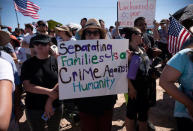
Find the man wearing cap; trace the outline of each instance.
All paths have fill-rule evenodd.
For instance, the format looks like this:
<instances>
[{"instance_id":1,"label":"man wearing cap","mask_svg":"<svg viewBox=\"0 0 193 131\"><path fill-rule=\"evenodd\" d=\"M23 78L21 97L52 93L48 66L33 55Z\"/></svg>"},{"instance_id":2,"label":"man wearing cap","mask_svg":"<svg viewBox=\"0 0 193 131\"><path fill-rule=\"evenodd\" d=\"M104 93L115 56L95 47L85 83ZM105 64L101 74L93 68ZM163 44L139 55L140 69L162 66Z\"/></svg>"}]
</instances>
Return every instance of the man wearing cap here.
<instances>
[{"instance_id":1,"label":"man wearing cap","mask_svg":"<svg viewBox=\"0 0 193 131\"><path fill-rule=\"evenodd\" d=\"M36 55L30 58L26 61L23 63L21 71L21 80L26 91L26 97L25 101L26 107L26 117L30 127L31 127L32 131L42 131L44 130L44 126L47 125L48 126L48 130L54 131L58 131L59 130L60 120L62 116L62 108L61 104L57 98L58 98L58 91L56 91L58 80L58 68L57 61L55 57L50 55L49 53L51 44L51 40L49 36L44 34L38 34L30 39L30 44L34 46L34 49L36 53Z\"/></svg>"}]
</instances>

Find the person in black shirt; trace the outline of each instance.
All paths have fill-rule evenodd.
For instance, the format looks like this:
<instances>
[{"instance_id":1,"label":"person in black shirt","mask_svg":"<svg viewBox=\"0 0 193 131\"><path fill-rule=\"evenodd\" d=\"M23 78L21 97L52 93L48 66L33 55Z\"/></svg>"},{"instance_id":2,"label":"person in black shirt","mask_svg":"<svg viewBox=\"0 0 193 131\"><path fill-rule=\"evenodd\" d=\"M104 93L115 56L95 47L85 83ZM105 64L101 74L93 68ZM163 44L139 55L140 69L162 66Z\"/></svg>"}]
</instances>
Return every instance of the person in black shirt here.
<instances>
[{"instance_id":1,"label":"person in black shirt","mask_svg":"<svg viewBox=\"0 0 193 131\"><path fill-rule=\"evenodd\" d=\"M25 101L26 107L26 113L27 119L33 131L40 131L44 130L44 127L46 123L48 126L48 130L50 131L54 131L59 130L60 120L62 116L62 108L60 103L58 99L58 90L57 92L58 86L58 70L57 61L55 57L49 55L51 41L49 36L47 35L39 34L31 38L30 43L35 46L34 47L35 50L37 54L36 56L32 57L23 63L23 65L21 69L21 79L23 83L24 88L26 91L26 97ZM47 118L48 118L48 120L42 119L42 115Z\"/></svg>"}]
</instances>

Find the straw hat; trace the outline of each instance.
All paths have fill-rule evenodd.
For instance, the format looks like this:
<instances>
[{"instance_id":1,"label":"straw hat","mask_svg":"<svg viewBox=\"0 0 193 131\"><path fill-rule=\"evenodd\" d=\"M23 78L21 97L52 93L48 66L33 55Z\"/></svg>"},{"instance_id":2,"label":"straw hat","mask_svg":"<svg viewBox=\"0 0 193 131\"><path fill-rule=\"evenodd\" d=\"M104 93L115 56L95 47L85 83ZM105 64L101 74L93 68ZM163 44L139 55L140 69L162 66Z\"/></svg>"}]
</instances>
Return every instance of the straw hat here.
<instances>
[{"instance_id":1,"label":"straw hat","mask_svg":"<svg viewBox=\"0 0 193 131\"><path fill-rule=\"evenodd\" d=\"M166 24L167 20L166 19L162 19L160 22L160 24Z\"/></svg>"},{"instance_id":2,"label":"straw hat","mask_svg":"<svg viewBox=\"0 0 193 131\"><path fill-rule=\"evenodd\" d=\"M10 40L10 37L8 33L4 31L0 31L0 46L3 46L10 42L11 38Z\"/></svg>"},{"instance_id":3,"label":"straw hat","mask_svg":"<svg viewBox=\"0 0 193 131\"><path fill-rule=\"evenodd\" d=\"M69 28L66 26L62 26L64 25L57 27L55 27L56 32L57 31L63 31L70 32Z\"/></svg>"},{"instance_id":4,"label":"straw hat","mask_svg":"<svg viewBox=\"0 0 193 131\"><path fill-rule=\"evenodd\" d=\"M56 34L57 33L59 32L57 31L62 31L67 32L70 37L72 37L72 34L69 28L70 27L65 26L61 25L63 26L55 27Z\"/></svg>"},{"instance_id":5,"label":"straw hat","mask_svg":"<svg viewBox=\"0 0 193 131\"><path fill-rule=\"evenodd\" d=\"M78 32L81 37L83 33L86 29L99 29L101 32L104 39L106 35L106 30L102 28L101 27L99 21L93 18L91 19L89 19L86 23L85 27L83 28Z\"/></svg>"}]
</instances>

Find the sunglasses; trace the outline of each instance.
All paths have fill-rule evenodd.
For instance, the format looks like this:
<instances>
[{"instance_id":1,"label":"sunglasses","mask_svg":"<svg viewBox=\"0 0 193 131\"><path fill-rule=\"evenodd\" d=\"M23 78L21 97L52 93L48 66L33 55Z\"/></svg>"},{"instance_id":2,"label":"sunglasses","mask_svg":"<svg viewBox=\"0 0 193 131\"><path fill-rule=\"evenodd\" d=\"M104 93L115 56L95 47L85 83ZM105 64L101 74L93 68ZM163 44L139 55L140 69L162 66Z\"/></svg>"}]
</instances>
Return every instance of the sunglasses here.
<instances>
[{"instance_id":1,"label":"sunglasses","mask_svg":"<svg viewBox=\"0 0 193 131\"><path fill-rule=\"evenodd\" d=\"M41 26L45 27L47 25L45 24L40 24L37 26Z\"/></svg>"},{"instance_id":2,"label":"sunglasses","mask_svg":"<svg viewBox=\"0 0 193 131\"><path fill-rule=\"evenodd\" d=\"M36 46L40 45L45 46L49 44L47 43L33 43L34 46Z\"/></svg>"},{"instance_id":3,"label":"sunglasses","mask_svg":"<svg viewBox=\"0 0 193 131\"><path fill-rule=\"evenodd\" d=\"M143 35L143 33L136 32L133 34L135 34L142 37Z\"/></svg>"},{"instance_id":4,"label":"sunglasses","mask_svg":"<svg viewBox=\"0 0 193 131\"><path fill-rule=\"evenodd\" d=\"M98 30L93 31L87 30L85 31L85 35L91 36L93 34L95 36L96 36L100 35L100 31Z\"/></svg>"},{"instance_id":5,"label":"sunglasses","mask_svg":"<svg viewBox=\"0 0 193 131\"><path fill-rule=\"evenodd\" d=\"M137 26L147 26L147 23L139 23L141 24L137 24Z\"/></svg>"}]
</instances>

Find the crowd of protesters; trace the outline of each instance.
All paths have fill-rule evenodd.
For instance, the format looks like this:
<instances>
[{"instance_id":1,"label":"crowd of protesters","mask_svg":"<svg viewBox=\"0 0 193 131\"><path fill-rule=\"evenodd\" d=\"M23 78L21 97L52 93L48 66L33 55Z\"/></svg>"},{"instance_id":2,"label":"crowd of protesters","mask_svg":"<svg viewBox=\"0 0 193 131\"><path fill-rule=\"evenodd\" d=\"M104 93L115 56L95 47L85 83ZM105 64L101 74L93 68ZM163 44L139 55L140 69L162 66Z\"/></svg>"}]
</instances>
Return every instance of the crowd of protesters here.
<instances>
[{"instance_id":1,"label":"crowd of protesters","mask_svg":"<svg viewBox=\"0 0 193 131\"><path fill-rule=\"evenodd\" d=\"M66 25L57 26L53 29L48 29L48 25L46 21L41 20L37 22L35 27L31 24L25 24L25 31L16 27L13 33L11 27L5 27L1 26L0 37L0 126L0 130L16 131L19 130L18 123L23 113L22 107L25 106L26 117L29 126L32 131L42 131L46 126L49 131L55 131L60 129L60 121L63 115L63 111L66 101L58 101L58 69L57 58L58 54L56 44L62 41L79 40L112 39L129 39L129 51L128 55L129 60L128 79L128 95L125 124L127 131L135 131L137 126L139 131L148 131L148 112L151 107L156 105L156 81L161 75L160 84L167 92L177 100L175 108L175 115L179 131L185 130L193 130L193 57L192 38L188 40L183 48L188 48L181 51L170 59L172 55L168 52L167 47L168 43L167 41L169 20L164 19L159 22L154 21L154 29L148 29L145 17L137 17L134 22L134 27L119 28L120 24L117 20L115 26L110 26L109 30L105 26L105 22L101 19L89 19L85 18L81 19L80 24L83 27L80 29ZM82 131L111 131L112 125L113 108L117 99L117 95L110 95L106 96L102 96L76 99L70 102L74 104L77 108L79 113L76 115L79 119L80 127ZM23 92L25 92L25 103L23 106L20 99ZM180 92L175 84L178 80L181 85ZM193 24L188 26L191 32ZM131 71L135 71L134 76L132 75ZM163 74L160 73L164 67ZM159 65L161 65L158 70Z\"/></svg>"}]
</instances>

